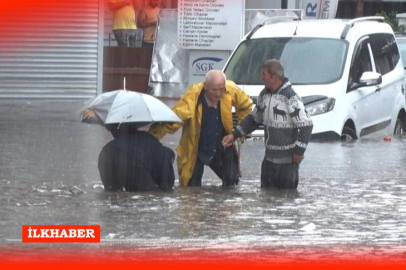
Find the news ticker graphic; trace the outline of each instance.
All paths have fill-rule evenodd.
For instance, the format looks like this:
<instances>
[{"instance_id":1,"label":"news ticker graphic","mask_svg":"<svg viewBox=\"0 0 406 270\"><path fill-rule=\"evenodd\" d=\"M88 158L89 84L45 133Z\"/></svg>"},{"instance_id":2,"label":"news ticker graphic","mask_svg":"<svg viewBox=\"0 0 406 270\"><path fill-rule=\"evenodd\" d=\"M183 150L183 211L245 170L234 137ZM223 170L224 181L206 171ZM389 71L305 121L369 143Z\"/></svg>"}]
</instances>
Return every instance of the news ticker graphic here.
<instances>
[{"instance_id":1,"label":"news ticker graphic","mask_svg":"<svg viewBox=\"0 0 406 270\"><path fill-rule=\"evenodd\" d=\"M100 225L22 225L22 243L41 243L45 242L52 243L100 243Z\"/></svg>"},{"instance_id":2,"label":"news ticker graphic","mask_svg":"<svg viewBox=\"0 0 406 270\"><path fill-rule=\"evenodd\" d=\"M241 249L228 248L224 250L207 246L201 246L178 248L180 247L139 246L135 243L125 244L119 240L119 244L53 244L49 243L12 245L7 250L7 246L0 246L0 269L59 270L72 270L87 269L110 270L114 269L121 270L155 270L245 270L297 270L301 269L316 270L402 270L406 269L406 262L403 249L395 255L391 251L379 253L372 252L368 255L363 255L370 247L361 247L355 249L348 247L343 249L324 247L314 248L306 246L285 249L280 247L251 250L247 248Z\"/></svg>"}]
</instances>

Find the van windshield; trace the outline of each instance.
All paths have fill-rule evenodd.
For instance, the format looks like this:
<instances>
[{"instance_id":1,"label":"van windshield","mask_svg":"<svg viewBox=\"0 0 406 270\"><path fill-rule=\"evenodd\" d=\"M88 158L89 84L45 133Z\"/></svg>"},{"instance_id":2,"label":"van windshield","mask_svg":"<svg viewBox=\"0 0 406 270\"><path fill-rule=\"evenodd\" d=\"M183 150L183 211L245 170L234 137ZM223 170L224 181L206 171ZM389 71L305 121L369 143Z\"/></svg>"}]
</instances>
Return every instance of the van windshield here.
<instances>
[{"instance_id":1,"label":"van windshield","mask_svg":"<svg viewBox=\"0 0 406 270\"><path fill-rule=\"evenodd\" d=\"M269 59L278 59L282 64L285 70L285 76L289 79L292 84L326 84L336 81L341 78L345 62L347 52L348 42L337 39L309 38L265 38L247 40L240 44L225 69L225 73L227 78L241 85L254 85L263 84L260 78L263 63Z\"/></svg>"}]
</instances>

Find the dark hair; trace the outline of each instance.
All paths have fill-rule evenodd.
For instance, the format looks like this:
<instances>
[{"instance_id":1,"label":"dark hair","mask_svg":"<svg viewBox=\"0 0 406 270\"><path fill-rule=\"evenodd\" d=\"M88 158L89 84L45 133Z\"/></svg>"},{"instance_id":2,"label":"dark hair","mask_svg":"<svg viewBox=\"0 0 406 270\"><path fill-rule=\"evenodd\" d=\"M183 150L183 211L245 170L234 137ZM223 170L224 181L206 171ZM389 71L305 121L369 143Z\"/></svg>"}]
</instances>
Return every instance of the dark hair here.
<instances>
[{"instance_id":1,"label":"dark hair","mask_svg":"<svg viewBox=\"0 0 406 270\"><path fill-rule=\"evenodd\" d=\"M176 156L174 151L170 148L168 147L164 147L167 152L167 153L171 159L171 160L175 160L175 156Z\"/></svg>"}]
</instances>

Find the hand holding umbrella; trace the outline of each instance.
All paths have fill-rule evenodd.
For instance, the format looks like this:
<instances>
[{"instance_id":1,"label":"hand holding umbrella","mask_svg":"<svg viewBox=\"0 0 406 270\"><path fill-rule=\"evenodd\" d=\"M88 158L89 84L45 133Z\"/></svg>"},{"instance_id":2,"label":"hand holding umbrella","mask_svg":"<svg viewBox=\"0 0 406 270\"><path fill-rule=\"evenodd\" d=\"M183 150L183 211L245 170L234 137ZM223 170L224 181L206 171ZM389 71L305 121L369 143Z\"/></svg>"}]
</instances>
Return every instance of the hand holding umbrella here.
<instances>
[{"instance_id":1,"label":"hand holding umbrella","mask_svg":"<svg viewBox=\"0 0 406 270\"><path fill-rule=\"evenodd\" d=\"M94 111L90 109L85 109L82 113L82 120L97 120L97 119L96 115Z\"/></svg>"}]
</instances>

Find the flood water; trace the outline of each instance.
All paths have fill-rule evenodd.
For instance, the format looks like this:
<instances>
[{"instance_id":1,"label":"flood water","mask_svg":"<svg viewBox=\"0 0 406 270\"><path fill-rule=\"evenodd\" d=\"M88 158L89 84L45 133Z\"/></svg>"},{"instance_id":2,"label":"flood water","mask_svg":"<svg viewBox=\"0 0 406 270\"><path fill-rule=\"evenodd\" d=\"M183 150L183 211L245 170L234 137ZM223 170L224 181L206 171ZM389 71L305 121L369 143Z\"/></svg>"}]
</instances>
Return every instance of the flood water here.
<instances>
[{"instance_id":1,"label":"flood water","mask_svg":"<svg viewBox=\"0 0 406 270\"><path fill-rule=\"evenodd\" d=\"M0 106L0 228L0 248L16 250L26 248L34 252L43 246L21 243L21 225L101 225L101 246L134 246L154 249L167 247L182 250L202 249L211 250L227 250L286 249L293 248L298 251L292 258L305 254L308 248L333 250L338 254L354 250L387 256L406 254L406 138L392 138L392 142L384 142L382 138L390 132L386 131L351 143L310 143L300 170L299 186L297 192L260 189L260 167L264 152L263 141L247 141L242 148L242 164L243 176L238 187L223 188L220 181L207 166L201 188L181 188L177 180L173 192L140 193L104 192L97 168L97 158L101 148L112 138L102 126L79 123L78 114L84 105L83 101L27 101L3 100ZM161 142L174 149L180 136L179 132L173 135L167 135ZM60 250L68 249L73 246L54 244Z\"/></svg>"}]
</instances>

